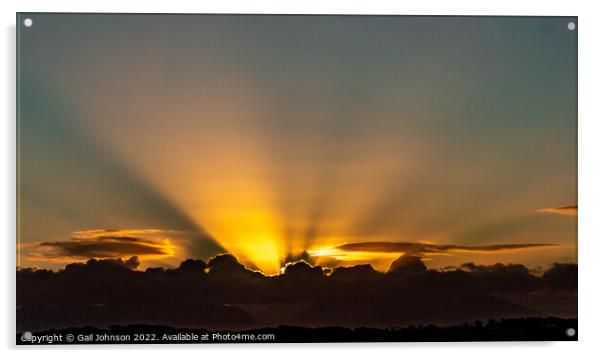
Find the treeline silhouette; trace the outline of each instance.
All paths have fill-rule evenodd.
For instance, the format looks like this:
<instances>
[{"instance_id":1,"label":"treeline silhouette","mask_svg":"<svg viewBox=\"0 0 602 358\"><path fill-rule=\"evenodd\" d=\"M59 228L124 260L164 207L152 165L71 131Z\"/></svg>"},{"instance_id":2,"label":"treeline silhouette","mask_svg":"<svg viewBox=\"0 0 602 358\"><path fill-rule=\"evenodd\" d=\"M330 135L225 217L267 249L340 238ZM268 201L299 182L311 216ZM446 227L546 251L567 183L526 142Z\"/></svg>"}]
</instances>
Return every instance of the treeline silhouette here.
<instances>
[{"instance_id":1,"label":"treeline silhouette","mask_svg":"<svg viewBox=\"0 0 602 358\"><path fill-rule=\"evenodd\" d=\"M469 263L450 270L429 270L417 256L405 255L396 260L387 273L377 272L369 265L336 268L332 270L313 266L304 261L287 264L282 274L269 277L247 268L232 255L224 254L212 258L206 263L200 260L186 260L176 269L150 268L144 271L136 270L139 264L138 258L95 260L70 264L58 272L26 268L17 270L17 332L88 326L101 328L117 325L140 324L238 331L270 326L329 327L384 327L415 325L441 325L506 318L544 317L575 318L577 314L577 266L573 264L554 264L541 275L535 275L522 265L477 265ZM311 335L313 331L298 328L301 335ZM391 337L382 330L375 330L385 337ZM352 332L342 328L339 332Z\"/></svg>"},{"instance_id":2,"label":"treeline silhouette","mask_svg":"<svg viewBox=\"0 0 602 358\"><path fill-rule=\"evenodd\" d=\"M44 341L40 344L169 344L224 343L286 343L335 342L445 342L468 341L569 341L578 340L576 319L546 318L521 318L515 319L489 320L485 322L479 321L448 326L422 325L413 325L405 327L374 328L364 327L353 328L339 327L319 327L315 328L291 326L269 327L239 331L215 331L204 329L192 329L145 325L111 326L107 328L88 327L55 329L38 332L37 335L63 336L60 341ZM20 332L17 336L17 344L31 344ZM65 338L69 333L73 336L72 342ZM99 340L97 336L106 336ZM105 337L108 335L116 338ZM574 331L568 334L572 328Z\"/></svg>"}]
</instances>

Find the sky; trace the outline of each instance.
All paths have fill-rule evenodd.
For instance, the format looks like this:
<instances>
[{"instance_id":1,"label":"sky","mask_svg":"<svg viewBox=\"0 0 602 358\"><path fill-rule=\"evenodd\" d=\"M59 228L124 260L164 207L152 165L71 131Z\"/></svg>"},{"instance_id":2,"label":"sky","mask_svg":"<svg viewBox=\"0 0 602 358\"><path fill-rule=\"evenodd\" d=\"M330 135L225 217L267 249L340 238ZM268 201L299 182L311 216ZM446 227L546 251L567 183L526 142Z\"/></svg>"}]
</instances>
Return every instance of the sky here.
<instances>
[{"instance_id":1,"label":"sky","mask_svg":"<svg viewBox=\"0 0 602 358\"><path fill-rule=\"evenodd\" d=\"M546 269L553 262L577 262L577 30L568 30L569 17L438 17L348 16L20 14L20 21L29 16L34 26L18 28L18 266L52 268L91 258L140 258L141 267L158 266L173 267L187 257L205 259L228 251L249 267L269 274L278 273L285 262L302 257L313 263L331 267L368 263L385 272L394 259L406 253L419 255L430 268L442 268L472 262L479 264L518 263Z\"/></svg>"}]
</instances>

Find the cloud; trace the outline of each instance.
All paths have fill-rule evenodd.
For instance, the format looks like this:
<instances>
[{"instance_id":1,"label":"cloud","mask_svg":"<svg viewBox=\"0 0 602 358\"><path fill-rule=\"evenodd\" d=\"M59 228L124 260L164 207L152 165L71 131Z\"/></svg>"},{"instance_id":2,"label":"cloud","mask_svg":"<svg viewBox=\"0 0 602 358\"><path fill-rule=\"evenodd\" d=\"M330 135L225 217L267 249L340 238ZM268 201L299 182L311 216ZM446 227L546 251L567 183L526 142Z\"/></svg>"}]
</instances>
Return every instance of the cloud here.
<instances>
[{"instance_id":1,"label":"cloud","mask_svg":"<svg viewBox=\"0 0 602 358\"><path fill-rule=\"evenodd\" d=\"M156 229L91 229L93 230L76 231L71 234L72 237L77 238L85 239L86 238L94 238L106 236L120 236L118 237L127 236L135 236L135 237L152 235L161 234L167 234L180 233L181 231L172 230Z\"/></svg>"},{"instance_id":2,"label":"cloud","mask_svg":"<svg viewBox=\"0 0 602 358\"><path fill-rule=\"evenodd\" d=\"M380 271L387 271L391 266L392 261L396 259L402 254L408 254L414 256L423 257L444 256L450 256L460 253L467 253L479 255L484 254L492 254L513 253L531 250L555 247L558 245L529 243L521 244L505 244L472 246L460 245L443 245L426 242L397 242L375 241L348 243L330 247L308 250L310 257L310 262L330 267L334 267L368 263Z\"/></svg>"},{"instance_id":3,"label":"cloud","mask_svg":"<svg viewBox=\"0 0 602 358\"><path fill-rule=\"evenodd\" d=\"M545 208L537 210L537 212L542 213L554 214L566 216L577 216L578 214L578 207L576 206L566 206L562 207L557 207Z\"/></svg>"},{"instance_id":4,"label":"cloud","mask_svg":"<svg viewBox=\"0 0 602 358\"><path fill-rule=\"evenodd\" d=\"M65 266L65 272L83 271L87 271L88 272L93 271L112 270L119 269L134 270L139 267L140 263L138 256L133 256L128 259L124 260L120 258L114 259L103 259L99 260L93 259L88 260L86 263L72 263Z\"/></svg>"},{"instance_id":5,"label":"cloud","mask_svg":"<svg viewBox=\"0 0 602 358\"><path fill-rule=\"evenodd\" d=\"M39 254L44 257L55 257L80 259L97 258L116 258L134 255L147 256L167 256L173 254L173 247L168 240L156 241L158 240L147 240L133 237L117 236L102 236L89 239L72 238L71 240L65 241L43 242L39 244L40 251Z\"/></svg>"},{"instance_id":6,"label":"cloud","mask_svg":"<svg viewBox=\"0 0 602 358\"><path fill-rule=\"evenodd\" d=\"M74 238L68 241L43 242L39 244L39 247L46 250L42 250L41 255L51 257L65 257L82 259L93 258L106 258L123 257L133 255L157 255L162 256L172 254L172 247L168 241L159 242L132 237L118 236L102 236L89 239L82 239Z\"/></svg>"},{"instance_id":7,"label":"cloud","mask_svg":"<svg viewBox=\"0 0 602 358\"><path fill-rule=\"evenodd\" d=\"M576 265L564 263L554 263L552 267L543 274L542 278L547 286L553 289L560 290L573 291L577 292L577 278L578 274Z\"/></svg>"},{"instance_id":8,"label":"cloud","mask_svg":"<svg viewBox=\"0 0 602 358\"><path fill-rule=\"evenodd\" d=\"M161 236L171 231L154 229L121 230L111 229L81 231L73 232L70 240L41 242L28 245L28 258L32 260L64 261L73 260L86 260L92 258L118 258L134 256L139 256L143 258L158 258L172 256L176 253L176 247L169 238Z\"/></svg>"},{"instance_id":9,"label":"cloud","mask_svg":"<svg viewBox=\"0 0 602 358\"><path fill-rule=\"evenodd\" d=\"M210 259L207 264L208 274L215 277L219 277L223 279L246 279L252 277L257 277L262 275L259 271L253 270L247 267L243 264L234 256L230 254L220 254Z\"/></svg>"},{"instance_id":10,"label":"cloud","mask_svg":"<svg viewBox=\"0 0 602 358\"><path fill-rule=\"evenodd\" d=\"M340 245L333 248L336 250L355 252L401 253L430 254L457 252L481 252L481 253L519 250L555 246L552 244L508 244L490 245L474 246L452 245L441 245L417 242L358 242Z\"/></svg>"},{"instance_id":11,"label":"cloud","mask_svg":"<svg viewBox=\"0 0 602 358\"><path fill-rule=\"evenodd\" d=\"M395 274L414 275L428 271L427 268L420 258L420 257L407 254L404 254L392 262L388 271L389 274Z\"/></svg>"},{"instance_id":12,"label":"cloud","mask_svg":"<svg viewBox=\"0 0 602 358\"><path fill-rule=\"evenodd\" d=\"M295 276L300 278L305 277L311 277L309 276L319 277L323 276L324 270L319 266L313 266L307 262L303 260L292 263L291 262L287 263L283 269L283 273L289 277L295 277Z\"/></svg>"}]
</instances>

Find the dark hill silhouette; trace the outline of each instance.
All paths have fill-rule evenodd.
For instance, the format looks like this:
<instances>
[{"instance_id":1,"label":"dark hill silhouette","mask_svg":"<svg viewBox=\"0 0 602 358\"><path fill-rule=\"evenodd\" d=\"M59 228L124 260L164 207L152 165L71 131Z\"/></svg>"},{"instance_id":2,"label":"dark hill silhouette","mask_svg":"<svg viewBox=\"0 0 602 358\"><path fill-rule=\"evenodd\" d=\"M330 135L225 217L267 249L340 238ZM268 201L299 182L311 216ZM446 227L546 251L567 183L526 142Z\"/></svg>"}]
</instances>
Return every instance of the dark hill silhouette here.
<instances>
[{"instance_id":1,"label":"dark hill silhouette","mask_svg":"<svg viewBox=\"0 0 602 358\"><path fill-rule=\"evenodd\" d=\"M281 275L268 276L245 267L233 255L219 255L206 263L200 260L186 260L176 269L151 268L139 272L137 258L100 260L71 264L57 272L24 268L17 271L17 331L35 331L80 326L107 327L113 325L144 324L222 330L247 330L256 327L287 325L314 327L334 326L347 327L386 327L419 324L447 325L475 320L554 316L575 318L577 303L577 265L555 264L541 276L533 275L525 266L496 264L488 266L468 264L454 270L440 271L427 269L418 256L403 256L395 261L389 273L376 272L369 264L328 270L302 261L287 264Z\"/></svg>"}]
</instances>

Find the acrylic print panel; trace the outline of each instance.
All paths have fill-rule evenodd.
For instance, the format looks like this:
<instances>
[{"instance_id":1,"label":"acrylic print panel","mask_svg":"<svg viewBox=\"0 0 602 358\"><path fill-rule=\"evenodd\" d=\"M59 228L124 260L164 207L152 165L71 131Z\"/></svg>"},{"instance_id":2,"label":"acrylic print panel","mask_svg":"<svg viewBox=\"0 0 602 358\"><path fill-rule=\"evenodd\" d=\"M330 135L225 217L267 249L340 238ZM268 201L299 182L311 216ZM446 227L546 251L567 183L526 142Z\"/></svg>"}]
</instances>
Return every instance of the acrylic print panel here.
<instances>
[{"instance_id":1,"label":"acrylic print panel","mask_svg":"<svg viewBox=\"0 0 602 358\"><path fill-rule=\"evenodd\" d=\"M528 340L577 340L577 325L577 19L573 17L507 17L74 14L18 13L18 153L17 344L41 344L434 341Z\"/></svg>"}]
</instances>

